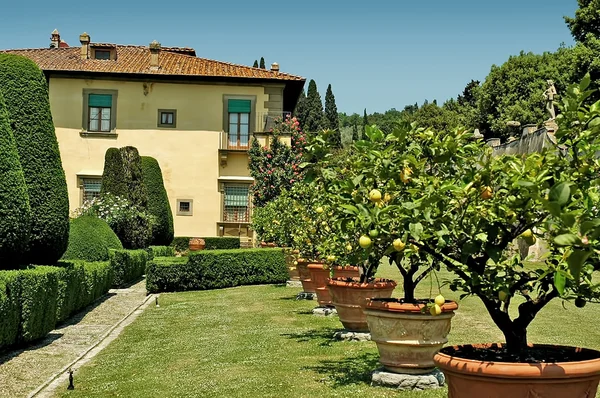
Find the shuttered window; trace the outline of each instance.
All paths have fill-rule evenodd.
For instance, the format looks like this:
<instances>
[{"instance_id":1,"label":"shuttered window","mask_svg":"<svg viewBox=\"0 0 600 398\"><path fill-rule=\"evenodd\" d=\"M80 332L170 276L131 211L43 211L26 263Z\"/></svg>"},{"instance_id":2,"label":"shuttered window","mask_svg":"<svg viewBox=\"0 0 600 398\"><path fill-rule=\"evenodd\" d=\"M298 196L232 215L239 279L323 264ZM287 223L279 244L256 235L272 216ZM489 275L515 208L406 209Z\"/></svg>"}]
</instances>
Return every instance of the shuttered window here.
<instances>
[{"instance_id":1,"label":"shuttered window","mask_svg":"<svg viewBox=\"0 0 600 398\"><path fill-rule=\"evenodd\" d=\"M88 113L89 118L88 123L88 131L97 132L111 132L112 102L112 95L102 94L89 94L88 101L89 112Z\"/></svg>"},{"instance_id":2,"label":"shuttered window","mask_svg":"<svg viewBox=\"0 0 600 398\"><path fill-rule=\"evenodd\" d=\"M224 190L224 208L223 221L232 222L250 222L250 210L249 189L249 185L225 185Z\"/></svg>"}]
</instances>

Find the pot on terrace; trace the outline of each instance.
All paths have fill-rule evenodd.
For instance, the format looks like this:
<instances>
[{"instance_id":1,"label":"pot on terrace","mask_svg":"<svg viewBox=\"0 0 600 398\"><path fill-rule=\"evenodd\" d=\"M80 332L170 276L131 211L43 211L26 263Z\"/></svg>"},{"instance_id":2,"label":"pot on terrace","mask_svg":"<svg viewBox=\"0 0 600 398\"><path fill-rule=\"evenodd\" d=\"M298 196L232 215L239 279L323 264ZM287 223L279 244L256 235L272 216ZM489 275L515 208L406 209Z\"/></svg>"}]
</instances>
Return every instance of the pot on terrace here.
<instances>
[{"instance_id":1,"label":"pot on terrace","mask_svg":"<svg viewBox=\"0 0 600 398\"><path fill-rule=\"evenodd\" d=\"M458 306L456 302L447 300L445 304L441 306L442 314L432 316L426 306L428 299L416 304L412 303L406 303L399 299L368 299L365 310L364 310L371 335L371 340L376 342L380 357L380 363L389 371L394 373L415 374L421 374L428 373L434 370L435 366L433 359L435 355L447 342L447 336L451 327L451 320Z\"/></svg>"},{"instance_id":2,"label":"pot on terrace","mask_svg":"<svg viewBox=\"0 0 600 398\"><path fill-rule=\"evenodd\" d=\"M306 293L315 293L315 288L313 283L311 277L308 267L309 261L305 259L298 259L296 267L298 271L300 280L302 284L303 290Z\"/></svg>"},{"instance_id":3,"label":"pot on terrace","mask_svg":"<svg viewBox=\"0 0 600 398\"><path fill-rule=\"evenodd\" d=\"M542 360L549 361L545 363L522 363L497 360L482 359L482 355L493 354L502 349L502 344L478 344L443 348L434 358L435 364L444 372L448 386L448 398L475 397L498 398L526 398L530 397L551 398L595 398L600 378L600 351L575 347L544 345L530 345L531 352L538 352Z\"/></svg>"},{"instance_id":4,"label":"pot on terrace","mask_svg":"<svg viewBox=\"0 0 600 398\"><path fill-rule=\"evenodd\" d=\"M331 275L331 271L329 267L321 263L312 263L307 266L310 273L311 280L314 286L319 306L324 307L328 306L333 307L332 299L327 285ZM359 277L359 271L358 267L347 266L346 267L337 266L333 268L333 277L345 279L348 278Z\"/></svg>"}]
</instances>

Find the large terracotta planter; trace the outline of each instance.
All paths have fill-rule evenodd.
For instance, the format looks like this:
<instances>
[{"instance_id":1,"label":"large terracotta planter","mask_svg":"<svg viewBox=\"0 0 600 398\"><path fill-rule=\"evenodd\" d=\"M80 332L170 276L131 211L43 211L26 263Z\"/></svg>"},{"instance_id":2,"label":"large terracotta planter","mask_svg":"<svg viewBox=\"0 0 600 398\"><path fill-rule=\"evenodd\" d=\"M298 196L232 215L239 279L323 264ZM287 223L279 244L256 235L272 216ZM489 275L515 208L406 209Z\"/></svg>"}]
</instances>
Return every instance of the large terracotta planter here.
<instances>
[{"instance_id":1,"label":"large terracotta planter","mask_svg":"<svg viewBox=\"0 0 600 398\"><path fill-rule=\"evenodd\" d=\"M447 342L447 336L451 327L451 319L458 306L456 302L448 301L442 306L442 314L433 317L423 304L415 304L403 303L395 299L385 300L369 299L365 309L365 313L371 335L371 340L376 342L380 356L380 363L388 370L395 373L416 374L430 373L435 367L433 360L434 356Z\"/></svg>"},{"instance_id":2,"label":"large terracotta planter","mask_svg":"<svg viewBox=\"0 0 600 398\"><path fill-rule=\"evenodd\" d=\"M533 347L562 348L567 348L580 353L588 359L573 362L539 363L524 363L492 362L460 358L446 353L465 346L448 347L444 348L434 358L435 364L444 372L448 386L448 398L475 397L498 398L527 398L531 397L550 398L595 398L600 378L600 352L593 350L571 347L537 345ZM492 344L480 344L473 347L488 348Z\"/></svg>"},{"instance_id":3,"label":"large terracotta planter","mask_svg":"<svg viewBox=\"0 0 600 398\"><path fill-rule=\"evenodd\" d=\"M204 239L198 238L191 238L189 242L189 250L191 251L195 251L204 250L205 248L205 243Z\"/></svg>"},{"instance_id":4,"label":"large terracotta planter","mask_svg":"<svg viewBox=\"0 0 600 398\"><path fill-rule=\"evenodd\" d=\"M332 300L327 284L331 275L331 270L320 263L312 263L307 266L311 276L311 280L314 286L319 306L323 307L328 306L333 307ZM337 266L333 268L333 277L346 279L347 278L359 277L359 272L358 267L343 267Z\"/></svg>"},{"instance_id":5,"label":"large terracotta planter","mask_svg":"<svg viewBox=\"0 0 600 398\"><path fill-rule=\"evenodd\" d=\"M339 318L346 330L358 332L369 332L369 330L364 310L367 298L390 298L394 289L397 285L395 281L378 279L370 283L362 283L356 278L352 281L335 278L329 280L328 285L329 290L332 297L332 302L336 309Z\"/></svg>"},{"instance_id":6,"label":"large terracotta planter","mask_svg":"<svg viewBox=\"0 0 600 398\"><path fill-rule=\"evenodd\" d=\"M299 277L303 287L303 291L306 293L315 293L315 288L312 282L310 273L308 267L309 262L305 260L298 260L298 263L296 267L299 273Z\"/></svg>"}]
</instances>

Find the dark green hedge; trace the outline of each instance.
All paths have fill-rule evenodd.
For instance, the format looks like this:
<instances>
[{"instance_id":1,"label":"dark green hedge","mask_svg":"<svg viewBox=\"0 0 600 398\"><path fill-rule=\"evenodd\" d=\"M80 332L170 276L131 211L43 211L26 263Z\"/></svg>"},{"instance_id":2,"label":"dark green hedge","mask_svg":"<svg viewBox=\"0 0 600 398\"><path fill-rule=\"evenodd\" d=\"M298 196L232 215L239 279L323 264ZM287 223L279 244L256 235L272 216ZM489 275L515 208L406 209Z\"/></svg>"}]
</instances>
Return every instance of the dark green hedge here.
<instances>
[{"instance_id":1,"label":"dark green hedge","mask_svg":"<svg viewBox=\"0 0 600 398\"><path fill-rule=\"evenodd\" d=\"M9 117L0 91L0 269L12 268L25 261L25 255L27 251L31 225L31 212L25 180L18 154L16 144L9 123ZM0 346L2 342L2 336L0 336Z\"/></svg>"},{"instance_id":2,"label":"dark green hedge","mask_svg":"<svg viewBox=\"0 0 600 398\"><path fill-rule=\"evenodd\" d=\"M125 174L123 160L120 152L118 148L108 148L105 154L105 159L101 187L101 195L107 193L126 198L128 197L127 192L127 185L125 179Z\"/></svg>"},{"instance_id":3,"label":"dark green hedge","mask_svg":"<svg viewBox=\"0 0 600 398\"><path fill-rule=\"evenodd\" d=\"M31 235L27 261L32 264L53 264L61 258L68 245L69 223L69 208L67 186L50 108L46 78L35 63L27 58L10 54L0 54L0 90L3 95L27 188L31 210Z\"/></svg>"},{"instance_id":4,"label":"dark green hedge","mask_svg":"<svg viewBox=\"0 0 600 398\"><path fill-rule=\"evenodd\" d=\"M152 259L158 257L174 257L175 255L175 250L173 247L169 246L150 246L147 250L149 254L149 259Z\"/></svg>"},{"instance_id":5,"label":"dark green hedge","mask_svg":"<svg viewBox=\"0 0 600 398\"><path fill-rule=\"evenodd\" d=\"M164 184L161 168L157 160L151 157L141 156L141 163L143 174L143 182L146 188L148 199L148 210L155 218L155 222L152 229L152 244L157 246L170 245L173 240L174 234L173 217L166 190Z\"/></svg>"},{"instance_id":6,"label":"dark green hedge","mask_svg":"<svg viewBox=\"0 0 600 398\"><path fill-rule=\"evenodd\" d=\"M235 250L223 250L203 251L191 253L188 258L166 258L156 259L148 263L146 278L147 290L151 292L201 290L231 287L241 285L283 283L288 279L288 275L283 250L279 249L237 249Z\"/></svg>"},{"instance_id":7,"label":"dark green hedge","mask_svg":"<svg viewBox=\"0 0 600 398\"><path fill-rule=\"evenodd\" d=\"M63 256L63 259L76 259L90 261L107 261L109 258L109 249L122 249L123 247L119 239L107 223L103 220L93 216L82 216L70 221L70 227L69 244L67 250Z\"/></svg>"},{"instance_id":8,"label":"dark green hedge","mask_svg":"<svg viewBox=\"0 0 600 398\"><path fill-rule=\"evenodd\" d=\"M240 239L236 237L202 237L205 241L206 245L205 250L217 250L236 249L240 249ZM188 250L189 246L189 241L192 237L175 237L171 245L178 252L182 252Z\"/></svg>"},{"instance_id":9,"label":"dark green hedge","mask_svg":"<svg viewBox=\"0 0 600 398\"><path fill-rule=\"evenodd\" d=\"M113 285L118 287L137 280L143 276L146 271L146 266L149 256L146 250L139 249L137 250L109 250L110 263L113 269L114 275Z\"/></svg>"},{"instance_id":10,"label":"dark green hedge","mask_svg":"<svg viewBox=\"0 0 600 398\"><path fill-rule=\"evenodd\" d=\"M74 313L87 306L107 292L112 284L113 274L111 265L107 262L88 263L80 262L61 262L59 267L41 266L19 271L0 271L0 350L13 345L30 342L43 337L54 328L58 322L62 322Z\"/></svg>"}]
</instances>

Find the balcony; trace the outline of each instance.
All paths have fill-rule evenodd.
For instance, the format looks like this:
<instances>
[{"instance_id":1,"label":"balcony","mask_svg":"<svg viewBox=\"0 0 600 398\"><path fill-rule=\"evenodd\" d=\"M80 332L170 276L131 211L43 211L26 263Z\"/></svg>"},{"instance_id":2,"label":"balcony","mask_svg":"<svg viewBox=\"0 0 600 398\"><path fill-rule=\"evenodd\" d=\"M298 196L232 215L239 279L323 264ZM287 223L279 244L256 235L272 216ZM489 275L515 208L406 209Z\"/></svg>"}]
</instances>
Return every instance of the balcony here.
<instances>
[{"instance_id":1,"label":"balcony","mask_svg":"<svg viewBox=\"0 0 600 398\"><path fill-rule=\"evenodd\" d=\"M222 131L219 150L224 151L246 151L249 149L253 138L254 140L253 134L239 133L236 134ZM284 120L287 116L291 116L291 112L257 112L254 125L249 126L253 133L270 133L275 126L277 120Z\"/></svg>"}]
</instances>

